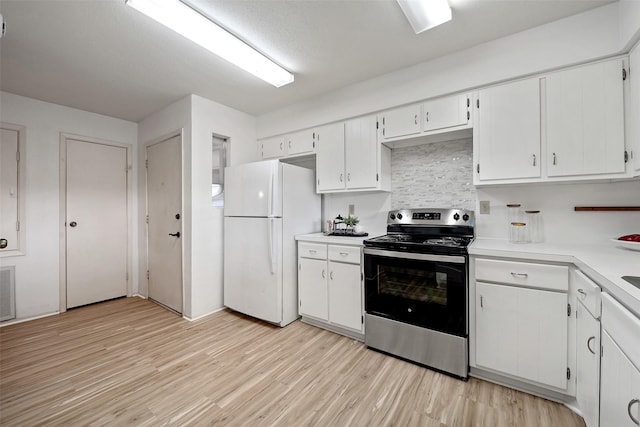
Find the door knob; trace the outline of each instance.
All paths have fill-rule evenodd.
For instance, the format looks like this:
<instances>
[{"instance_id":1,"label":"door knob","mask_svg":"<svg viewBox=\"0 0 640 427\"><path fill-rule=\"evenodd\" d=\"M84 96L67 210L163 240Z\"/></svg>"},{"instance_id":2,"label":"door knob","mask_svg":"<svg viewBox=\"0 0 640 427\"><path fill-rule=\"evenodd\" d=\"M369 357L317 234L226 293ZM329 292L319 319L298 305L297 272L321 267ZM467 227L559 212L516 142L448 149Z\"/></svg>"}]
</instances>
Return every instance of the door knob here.
<instances>
[{"instance_id":1,"label":"door knob","mask_svg":"<svg viewBox=\"0 0 640 427\"><path fill-rule=\"evenodd\" d=\"M1 238L0 241L0 249L3 249L7 247L8 245L8 240L4 238Z\"/></svg>"},{"instance_id":2,"label":"door knob","mask_svg":"<svg viewBox=\"0 0 640 427\"><path fill-rule=\"evenodd\" d=\"M179 238L180 237L180 233L179 231L175 233L169 233L169 236L171 236Z\"/></svg>"},{"instance_id":3,"label":"door knob","mask_svg":"<svg viewBox=\"0 0 640 427\"><path fill-rule=\"evenodd\" d=\"M73 221L69 223L70 227L75 227L77 226L77 222L75 221Z\"/></svg>"}]
</instances>

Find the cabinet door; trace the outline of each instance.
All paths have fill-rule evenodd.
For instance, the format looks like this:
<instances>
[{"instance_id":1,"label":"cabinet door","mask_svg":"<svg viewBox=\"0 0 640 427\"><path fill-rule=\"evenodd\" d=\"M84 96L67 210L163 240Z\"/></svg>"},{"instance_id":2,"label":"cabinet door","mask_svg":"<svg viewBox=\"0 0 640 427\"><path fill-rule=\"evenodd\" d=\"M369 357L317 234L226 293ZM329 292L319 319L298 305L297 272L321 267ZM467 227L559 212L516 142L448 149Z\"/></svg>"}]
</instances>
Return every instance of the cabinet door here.
<instances>
[{"instance_id":1,"label":"cabinet door","mask_svg":"<svg viewBox=\"0 0 640 427\"><path fill-rule=\"evenodd\" d=\"M315 129L308 129L287 135L285 139L287 151L287 155L312 154L315 150Z\"/></svg>"},{"instance_id":2,"label":"cabinet door","mask_svg":"<svg viewBox=\"0 0 640 427\"><path fill-rule=\"evenodd\" d=\"M370 188L376 188L379 179L378 160L380 151L376 136L376 116L368 116L347 121L345 124L345 146L346 182L347 188L353 189Z\"/></svg>"},{"instance_id":3,"label":"cabinet door","mask_svg":"<svg viewBox=\"0 0 640 427\"><path fill-rule=\"evenodd\" d=\"M323 320L328 320L328 300L327 277L327 261L314 259L303 258L299 258L298 286L299 298L299 314L303 316L309 316Z\"/></svg>"},{"instance_id":4,"label":"cabinet door","mask_svg":"<svg viewBox=\"0 0 640 427\"><path fill-rule=\"evenodd\" d=\"M381 136L383 141L405 136L416 135L421 132L421 105L417 104L386 111L381 116Z\"/></svg>"},{"instance_id":5,"label":"cabinet door","mask_svg":"<svg viewBox=\"0 0 640 427\"><path fill-rule=\"evenodd\" d=\"M540 177L540 99L539 78L533 78L488 88L480 91L478 95L474 128L476 175L479 181L530 178Z\"/></svg>"},{"instance_id":6,"label":"cabinet door","mask_svg":"<svg viewBox=\"0 0 640 427\"><path fill-rule=\"evenodd\" d=\"M626 116L627 134L627 140L629 143L629 147L633 170L640 171L640 120L637 119L640 117L640 73L636 70L640 70L640 43L638 43L631 52L629 58L629 69L634 70L634 74L629 73L627 78L629 79L630 89L629 105Z\"/></svg>"},{"instance_id":7,"label":"cabinet door","mask_svg":"<svg viewBox=\"0 0 640 427\"><path fill-rule=\"evenodd\" d=\"M346 180L345 175L345 152L344 123L338 123L320 127L316 132L317 143L316 152L316 160L317 192L345 189Z\"/></svg>"},{"instance_id":8,"label":"cabinet door","mask_svg":"<svg viewBox=\"0 0 640 427\"><path fill-rule=\"evenodd\" d=\"M637 426L640 419L640 402L640 372L627 358L604 329L602 335L601 381L600 402L600 427L632 427Z\"/></svg>"},{"instance_id":9,"label":"cabinet door","mask_svg":"<svg viewBox=\"0 0 640 427\"><path fill-rule=\"evenodd\" d=\"M558 292L544 291L478 282L476 286L476 359L477 365L532 381L564 390L567 386L567 294Z\"/></svg>"},{"instance_id":10,"label":"cabinet door","mask_svg":"<svg viewBox=\"0 0 640 427\"><path fill-rule=\"evenodd\" d=\"M285 156L286 152L285 149L284 136L274 137L265 139L261 141L261 151L262 159L266 159L279 158Z\"/></svg>"},{"instance_id":11,"label":"cabinet door","mask_svg":"<svg viewBox=\"0 0 640 427\"><path fill-rule=\"evenodd\" d=\"M423 103L423 129L425 132L453 127L466 125L470 119L470 98L465 94L442 98Z\"/></svg>"},{"instance_id":12,"label":"cabinet door","mask_svg":"<svg viewBox=\"0 0 640 427\"><path fill-rule=\"evenodd\" d=\"M622 71L623 63L620 59L576 68L551 74L546 77L547 166L547 176L558 176L615 173L625 172L624 149L624 115Z\"/></svg>"},{"instance_id":13,"label":"cabinet door","mask_svg":"<svg viewBox=\"0 0 640 427\"><path fill-rule=\"evenodd\" d=\"M594 318L582 304L578 303L576 309L576 314L577 364L576 368L577 388L577 393L576 397L578 405L585 421L587 427L597 427L599 418L599 384L600 362L600 322Z\"/></svg>"},{"instance_id":14,"label":"cabinet door","mask_svg":"<svg viewBox=\"0 0 640 427\"><path fill-rule=\"evenodd\" d=\"M332 323L349 328L360 331L362 330L362 300L360 268L360 264L349 264L329 261L329 319Z\"/></svg>"}]
</instances>

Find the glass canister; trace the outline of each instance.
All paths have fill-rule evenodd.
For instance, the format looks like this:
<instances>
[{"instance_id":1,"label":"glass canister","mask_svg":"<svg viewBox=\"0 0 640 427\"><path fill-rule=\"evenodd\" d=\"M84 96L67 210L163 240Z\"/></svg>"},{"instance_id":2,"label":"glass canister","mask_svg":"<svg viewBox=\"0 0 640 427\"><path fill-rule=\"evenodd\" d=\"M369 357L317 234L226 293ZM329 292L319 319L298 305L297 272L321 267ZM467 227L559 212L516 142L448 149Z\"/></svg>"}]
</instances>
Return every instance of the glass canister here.
<instances>
[{"instance_id":1,"label":"glass canister","mask_svg":"<svg viewBox=\"0 0 640 427\"><path fill-rule=\"evenodd\" d=\"M509 241L514 242L516 236L513 234L517 231L521 231L516 227L522 227L513 224L524 224L524 219L520 204L507 204L507 223L508 229Z\"/></svg>"},{"instance_id":2,"label":"glass canister","mask_svg":"<svg viewBox=\"0 0 640 427\"><path fill-rule=\"evenodd\" d=\"M526 222L512 222L510 225L510 243L525 243L529 242L528 232L528 228Z\"/></svg>"},{"instance_id":3,"label":"glass canister","mask_svg":"<svg viewBox=\"0 0 640 427\"><path fill-rule=\"evenodd\" d=\"M525 211L527 227L529 231L529 240L533 243L538 243L543 242L544 238L543 236L542 221L541 214L539 210L529 210Z\"/></svg>"}]
</instances>

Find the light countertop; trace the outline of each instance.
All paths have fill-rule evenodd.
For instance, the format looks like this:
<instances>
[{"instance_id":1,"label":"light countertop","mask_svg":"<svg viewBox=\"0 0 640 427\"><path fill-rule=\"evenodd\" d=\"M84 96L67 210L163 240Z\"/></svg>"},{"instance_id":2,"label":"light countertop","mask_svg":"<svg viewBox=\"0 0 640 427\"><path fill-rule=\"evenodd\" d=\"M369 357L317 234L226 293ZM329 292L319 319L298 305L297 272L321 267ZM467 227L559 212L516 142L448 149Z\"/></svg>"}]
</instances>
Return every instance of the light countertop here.
<instances>
[{"instance_id":1,"label":"light countertop","mask_svg":"<svg viewBox=\"0 0 640 427\"><path fill-rule=\"evenodd\" d=\"M514 244L505 240L480 238L475 240L468 248L470 255L475 255L555 262L572 263L633 312L640 317L640 290L620 277L624 276L640 276L640 252L617 246L615 242L607 241L600 245L561 244L555 243L536 243Z\"/></svg>"},{"instance_id":2,"label":"light countertop","mask_svg":"<svg viewBox=\"0 0 640 427\"><path fill-rule=\"evenodd\" d=\"M380 234L371 234L371 233L367 236L358 237L336 236L328 236L323 233L314 233L310 234L300 235L295 236L295 240L309 242L331 244L338 244L359 246L363 246L363 241L370 238L375 237Z\"/></svg>"}]
</instances>

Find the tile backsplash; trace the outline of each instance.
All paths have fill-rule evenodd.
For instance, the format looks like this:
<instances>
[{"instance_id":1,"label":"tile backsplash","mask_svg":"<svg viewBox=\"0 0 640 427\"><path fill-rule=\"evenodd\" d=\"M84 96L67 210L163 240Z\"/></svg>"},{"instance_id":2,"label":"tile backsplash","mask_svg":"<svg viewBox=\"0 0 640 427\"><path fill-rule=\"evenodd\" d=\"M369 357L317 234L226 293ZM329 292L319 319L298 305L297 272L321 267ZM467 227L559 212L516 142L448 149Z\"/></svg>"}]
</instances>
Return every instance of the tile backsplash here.
<instances>
[{"instance_id":1,"label":"tile backsplash","mask_svg":"<svg viewBox=\"0 0 640 427\"><path fill-rule=\"evenodd\" d=\"M391 209L431 207L452 207L475 210L477 197L472 177L473 171L472 139L460 140L426 144L407 147L394 148L391 153Z\"/></svg>"}]
</instances>

